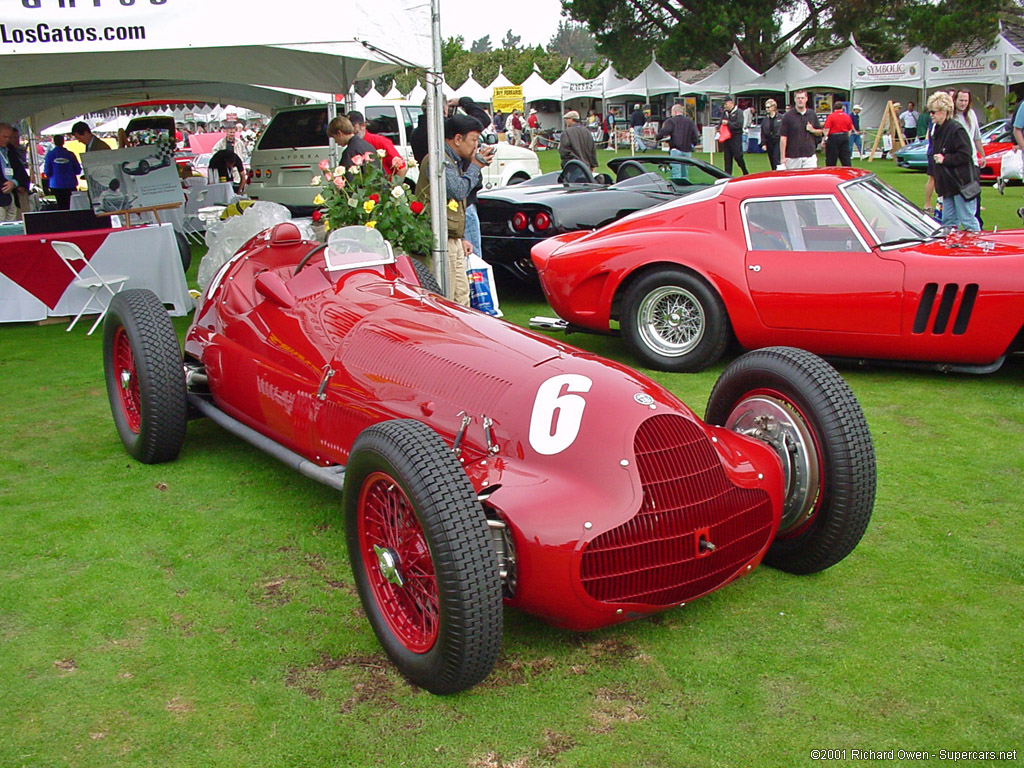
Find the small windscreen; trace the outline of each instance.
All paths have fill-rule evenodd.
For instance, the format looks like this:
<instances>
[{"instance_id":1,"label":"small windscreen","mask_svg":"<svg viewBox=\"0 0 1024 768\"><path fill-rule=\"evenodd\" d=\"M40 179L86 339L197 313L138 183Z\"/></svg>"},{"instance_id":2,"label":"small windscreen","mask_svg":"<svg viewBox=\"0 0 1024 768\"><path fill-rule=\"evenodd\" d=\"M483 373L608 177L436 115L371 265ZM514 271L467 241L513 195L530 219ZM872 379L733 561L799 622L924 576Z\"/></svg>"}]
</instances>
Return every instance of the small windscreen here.
<instances>
[{"instance_id":1,"label":"small windscreen","mask_svg":"<svg viewBox=\"0 0 1024 768\"><path fill-rule=\"evenodd\" d=\"M318 106L305 109L293 110L279 113L269 123L260 140L258 149L263 150L288 149L304 147L328 146L329 142L326 130L328 122L326 106Z\"/></svg>"}]
</instances>

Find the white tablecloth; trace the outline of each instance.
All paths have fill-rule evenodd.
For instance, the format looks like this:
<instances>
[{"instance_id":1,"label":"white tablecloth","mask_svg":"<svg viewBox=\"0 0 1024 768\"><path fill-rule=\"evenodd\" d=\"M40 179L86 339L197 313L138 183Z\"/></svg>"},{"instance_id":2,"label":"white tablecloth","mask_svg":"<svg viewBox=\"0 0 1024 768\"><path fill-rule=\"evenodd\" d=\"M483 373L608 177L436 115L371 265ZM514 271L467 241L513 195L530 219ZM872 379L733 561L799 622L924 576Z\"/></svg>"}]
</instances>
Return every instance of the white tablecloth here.
<instances>
[{"instance_id":1,"label":"white tablecloth","mask_svg":"<svg viewBox=\"0 0 1024 768\"><path fill-rule=\"evenodd\" d=\"M40 320L49 316L74 316L88 302L90 291L69 284L61 290L63 284L73 279L65 264L50 257L48 242L52 240L76 241L76 237L96 237L95 233L58 233L60 234L0 238L0 267L7 266L7 271L0 271L0 322L16 322ZM195 305L188 290L172 225L167 223L160 226L147 226L103 231L106 236L92 253L83 248L98 273L127 275L129 279L124 288L147 288L153 291L165 305L171 305L170 315L181 316L188 314ZM51 295L60 297L49 304L41 298L40 275L32 275L36 284L27 288L18 282L17 261L20 257L18 248L30 259L46 256L45 269L52 270L53 285L48 286ZM26 243L30 239L31 253L26 252Z\"/></svg>"}]
</instances>

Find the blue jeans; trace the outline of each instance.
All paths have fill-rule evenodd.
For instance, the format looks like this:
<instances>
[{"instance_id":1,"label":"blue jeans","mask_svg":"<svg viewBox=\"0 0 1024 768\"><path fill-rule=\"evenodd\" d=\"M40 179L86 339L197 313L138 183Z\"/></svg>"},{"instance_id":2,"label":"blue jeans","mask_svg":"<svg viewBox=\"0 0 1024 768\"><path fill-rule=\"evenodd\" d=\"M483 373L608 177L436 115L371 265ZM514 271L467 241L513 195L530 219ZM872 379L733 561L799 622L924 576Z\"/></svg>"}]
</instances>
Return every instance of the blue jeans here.
<instances>
[{"instance_id":1,"label":"blue jeans","mask_svg":"<svg viewBox=\"0 0 1024 768\"><path fill-rule=\"evenodd\" d=\"M638 152L642 152L646 151L646 145L643 140L643 126L632 126L633 146L634 151Z\"/></svg>"},{"instance_id":2,"label":"blue jeans","mask_svg":"<svg viewBox=\"0 0 1024 768\"><path fill-rule=\"evenodd\" d=\"M672 164L671 178L676 179L688 180L688 167L680 164ZM686 152L676 149L670 149L669 154L674 157L688 158L692 158L692 152Z\"/></svg>"},{"instance_id":3,"label":"blue jeans","mask_svg":"<svg viewBox=\"0 0 1024 768\"><path fill-rule=\"evenodd\" d=\"M473 253L482 256L481 230L479 217L476 204L466 207L465 214L465 224L464 239L470 242L473 247Z\"/></svg>"},{"instance_id":4,"label":"blue jeans","mask_svg":"<svg viewBox=\"0 0 1024 768\"><path fill-rule=\"evenodd\" d=\"M850 138L850 148L851 154L855 145L859 153L863 153L862 142L862 138L860 134L853 134L851 131Z\"/></svg>"},{"instance_id":5,"label":"blue jeans","mask_svg":"<svg viewBox=\"0 0 1024 768\"><path fill-rule=\"evenodd\" d=\"M976 216L979 198L968 201L958 194L956 195L943 197L942 226L951 226L957 229L962 228L967 231L979 231L980 229Z\"/></svg>"}]
</instances>

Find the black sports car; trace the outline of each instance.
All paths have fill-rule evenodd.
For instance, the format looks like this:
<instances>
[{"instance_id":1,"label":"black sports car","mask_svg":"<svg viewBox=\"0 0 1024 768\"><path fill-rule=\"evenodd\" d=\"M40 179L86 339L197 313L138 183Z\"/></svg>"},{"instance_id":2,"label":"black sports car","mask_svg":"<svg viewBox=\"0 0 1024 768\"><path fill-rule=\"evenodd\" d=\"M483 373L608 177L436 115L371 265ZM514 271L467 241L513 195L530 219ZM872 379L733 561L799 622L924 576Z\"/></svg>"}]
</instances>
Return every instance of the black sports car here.
<instances>
[{"instance_id":1,"label":"black sports car","mask_svg":"<svg viewBox=\"0 0 1024 768\"><path fill-rule=\"evenodd\" d=\"M479 194L478 205L482 234L483 258L494 267L503 269L522 281L537 285L538 278L530 256L532 246L549 237L567 232L597 228L631 213L703 189L728 176L723 170L699 160L668 156L618 157L607 162L615 177L614 181L606 174L593 175L587 167L577 161L570 161L562 171L545 174L523 183L490 190Z\"/></svg>"}]
</instances>

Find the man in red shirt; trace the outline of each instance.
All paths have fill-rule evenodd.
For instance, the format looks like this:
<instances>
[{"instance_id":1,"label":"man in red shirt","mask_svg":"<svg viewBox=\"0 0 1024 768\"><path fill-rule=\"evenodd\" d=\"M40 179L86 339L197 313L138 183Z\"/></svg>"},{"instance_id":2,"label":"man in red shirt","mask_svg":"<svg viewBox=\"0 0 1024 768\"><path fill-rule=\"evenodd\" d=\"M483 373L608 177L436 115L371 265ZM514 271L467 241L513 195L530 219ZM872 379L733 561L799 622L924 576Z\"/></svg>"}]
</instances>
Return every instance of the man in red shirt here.
<instances>
[{"instance_id":1,"label":"man in red shirt","mask_svg":"<svg viewBox=\"0 0 1024 768\"><path fill-rule=\"evenodd\" d=\"M844 104L837 100L833 106L833 110L824 123L824 129L826 136L826 166L832 166L841 165L845 167L851 167L850 133L854 130L852 119L844 110Z\"/></svg>"},{"instance_id":2,"label":"man in red shirt","mask_svg":"<svg viewBox=\"0 0 1024 768\"><path fill-rule=\"evenodd\" d=\"M384 150L385 154L382 160L383 167L388 177L396 181L404 179L408 169L406 162L391 140L383 136L369 132L364 116L359 111L351 111L347 117L356 131L356 135L363 139L377 150Z\"/></svg>"}]
</instances>

